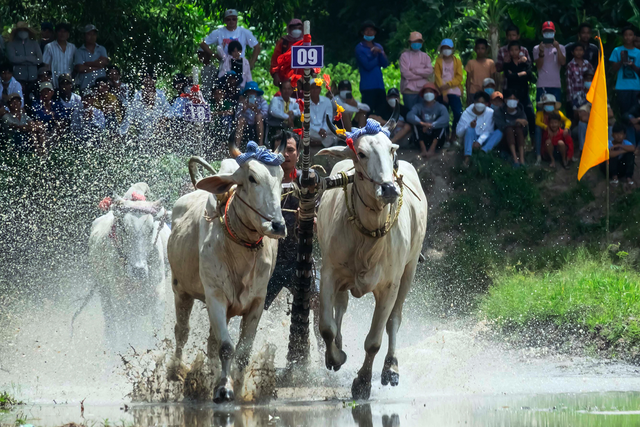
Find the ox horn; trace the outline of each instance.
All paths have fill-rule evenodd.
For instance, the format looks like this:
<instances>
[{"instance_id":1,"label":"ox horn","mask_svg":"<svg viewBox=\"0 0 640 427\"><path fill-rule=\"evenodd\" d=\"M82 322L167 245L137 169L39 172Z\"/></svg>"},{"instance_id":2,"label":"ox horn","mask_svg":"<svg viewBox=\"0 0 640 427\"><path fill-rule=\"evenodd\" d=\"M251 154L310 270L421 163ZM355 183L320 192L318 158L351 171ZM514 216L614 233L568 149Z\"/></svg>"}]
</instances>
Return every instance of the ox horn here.
<instances>
[{"instance_id":1,"label":"ox horn","mask_svg":"<svg viewBox=\"0 0 640 427\"><path fill-rule=\"evenodd\" d=\"M398 120L400 115L400 106L399 102L396 102L394 109L391 116L383 127L383 129L385 129L389 131L389 132L393 131L396 126Z\"/></svg>"},{"instance_id":2,"label":"ox horn","mask_svg":"<svg viewBox=\"0 0 640 427\"><path fill-rule=\"evenodd\" d=\"M197 156L194 156L189 159L188 165L189 173L193 185L197 190L196 184L202 177L198 171L197 164L201 165L205 169L211 173L215 175L217 173L209 163L201 157Z\"/></svg>"},{"instance_id":3,"label":"ox horn","mask_svg":"<svg viewBox=\"0 0 640 427\"><path fill-rule=\"evenodd\" d=\"M336 128L331 119L328 115L326 117L325 115L326 123L327 125L332 134L333 134L337 137L342 141L346 141L347 138L346 135L342 135L338 134Z\"/></svg>"},{"instance_id":4,"label":"ox horn","mask_svg":"<svg viewBox=\"0 0 640 427\"><path fill-rule=\"evenodd\" d=\"M231 158L235 158L234 159L240 155L241 153L239 149L237 147L233 139L229 141L228 146L229 151Z\"/></svg>"}]
</instances>

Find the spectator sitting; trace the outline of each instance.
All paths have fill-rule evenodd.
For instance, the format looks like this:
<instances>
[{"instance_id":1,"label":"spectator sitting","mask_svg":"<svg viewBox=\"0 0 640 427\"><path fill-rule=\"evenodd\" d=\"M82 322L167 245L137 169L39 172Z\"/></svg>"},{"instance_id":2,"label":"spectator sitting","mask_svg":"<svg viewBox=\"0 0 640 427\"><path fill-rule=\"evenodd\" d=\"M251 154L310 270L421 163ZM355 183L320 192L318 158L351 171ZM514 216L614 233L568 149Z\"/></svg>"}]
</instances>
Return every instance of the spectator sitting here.
<instances>
[{"instance_id":1,"label":"spectator sitting","mask_svg":"<svg viewBox=\"0 0 640 427\"><path fill-rule=\"evenodd\" d=\"M274 85L279 86L282 80L287 78L277 72L278 66L278 58L283 54L289 51L294 43L302 40L303 36L303 22L299 19L292 19L287 26L287 30L288 34L280 38L276 44L271 58L270 67L270 72L273 79Z\"/></svg>"},{"instance_id":2,"label":"spectator sitting","mask_svg":"<svg viewBox=\"0 0 640 427\"><path fill-rule=\"evenodd\" d=\"M43 59L44 63L49 64L52 72L52 80L54 84L54 88L58 88L58 84L59 76L65 74L71 74L73 71L76 46L68 41L70 34L70 25L65 23L60 23L56 25L56 39L50 43L46 44L43 55Z\"/></svg>"},{"instance_id":3,"label":"spectator sitting","mask_svg":"<svg viewBox=\"0 0 640 427\"><path fill-rule=\"evenodd\" d=\"M501 73L504 69L504 65L512 61L512 57L510 51L510 42L519 41L520 37L520 32L518 26L511 25L506 29L507 45L501 47L498 52L496 62L496 70ZM527 48L523 46L518 42L518 45L520 50L514 58L524 57L526 62L531 66L531 59ZM506 84L503 89L507 88Z\"/></svg>"},{"instance_id":4,"label":"spectator sitting","mask_svg":"<svg viewBox=\"0 0 640 427\"><path fill-rule=\"evenodd\" d=\"M24 85L35 82L37 78L38 65L42 64L43 58L40 46L36 39L35 31L26 24L27 23L20 20L12 30L10 36L10 40L6 47L8 60L13 66L13 75L17 81Z\"/></svg>"},{"instance_id":5,"label":"spectator sitting","mask_svg":"<svg viewBox=\"0 0 640 427\"><path fill-rule=\"evenodd\" d=\"M430 56L421 50L423 45L423 38L420 32L411 32L409 38L409 44L410 48L406 50L400 55L399 64L401 75L401 90L405 107L410 110L416 104L421 102L420 93L421 89L433 75L434 72Z\"/></svg>"},{"instance_id":6,"label":"spectator sitting","mask_svg":"<svg viewBox=\"0 0 640 427\"><path fill-rule=\"evenodd\" d=\"M382 46L378 43L373 42L378 31L378 29L372 21L365 21L361 27L360 32L362 34L363 40L356 46L355 53L360 75L360 90L363 103L369 106L371 112L379 115L378 109L383 107L386 103L386 92L382 74L382 68L385 68L390 64Z\"/></svg>"},{"instance_id":7,"label":"spectator sitting","mask_svg":"<svg viewBox=\"0 0 640 427\"><path fill-rule=\"evenodd\" d=\"M555 169L555 157L557 154L561 158L562 164L565 169L568 169L568 161L573 155L573 141L569 133L562 129L561 126L563 119L558 113L553 112L548 115L548 124L547 128L544 132L542 137L545 145L545 149L542 154L545 159L550 159L550 168Z\"/></svg>"},{"instance_id":8,"label":"spectator sitting","mask_svg":"<svg viewBox=\"0 0 640 427\"><path fill-rule=\"evenodd\" d=\"M237 75L242 77L240 85L240 88L244 89L246 82L252 81L251 69L248 60L241 56L242 46L238 40L232 40L227 47L228 54L223 50L221 46L217 46L218 54L222 59L220 64L218 76L221 77L229 71L234 71Z\"/></svg>"},{"instance_id":9,"label":"spectator sitting","mask_svg":"<svg viewBox=\"0 0 640 427\"><path fill-rule=\"evenodd\" d=\"M119 68L115 65L110 65L106 67L106 73L108 78L109 88L110 92L116 96L120 104L120 106L123 112L125 111L129 103L130 91L129 86L125 83L121 83L121 72Z\"/></svg>"},{"instance_id":10,"label":"spectator sitting","mask_svg":"<svg viewBox=\"0 0 640 427\"><path fill-rule=\"evenodd\" d=\"M269 109L268 123L269 127L268 135L274 135L277 130L286 129L292 129L294 126L295 119L301 117L301 112L298 104L295 99L292 98L293 90L290 80L285 80L280 83L280 94L273 97L270 104Z\"/></svg>"},{"instance_id":11,"label":"spectator sitting","mask_svg":"<svg viewBox=\"0 0 640 427\"><path fill-rule=\"evenodd\" d=\"M560 110L561 103L556 101L556 97L551 94L545 94L540 100L538 105L536 117L536 129L535 133L536 145L536 156L537 154L536 166L541 165L541 146L543 138L543 134L547 129L550 115L554 113L558 114L562 120L561 127L567 137L569 134L569 130L571 127L571 122Z\"/></svg>"},{"instance_id":12,"label":"spectator sitting","mask_svg":"<svg viewBox=\"0 0 640 427\"><path fill-rule=\"evenodd\" d=\"M492 96L493 94L496 90L496 83L494 79L490 77L483 79L482 86L482 90L486 92L488 95Z\"/></svg>"},{"instance_id":13,"label":"spectator sitting","mask_svg":"<svg viewBox=\"0 0 640 427\"><path fill-rule=\"evenodd\" d=\"M113 94L109 92L109 81L105 76L97 79L94 86L96 95L94 104L93 105L104 113L107 128L112 129L116 129L123 120L123 114L117 97Z\"/></svg>"},{"instance_id":14,"label":"spectator sitting","mask_svg":"<svg viewBox=\"0 0 640 427\"><path fill-rule=\"evenodd\" d=\"M30 89L27 93L27 101L26 108L28 113L33 113L33 106L36 101L40 99L40 84L45 82L52 83L52 73L48 64L44 64L43 66L38 69L38 78L36 84L30 85Z\"/></svg>"},{"instance_id":15,"label":"spectator sitting","mask_svg":"<svg viewBox=\"0 0 640 427\"><path fill-rule=\"evenodd\" d=\"M55 139L57 122L52 100L54 93L52 82L41 82L39 86L40 91L38 99L34 101L32 106L34 118L39 125L43 126L43 130L46 141L48 143L46 148L50 148L51 142Z\"/></svg>"},{"instance_id":16,"label":"spectator sitting","mask_svg":"<svg viewBox=\"0 0 640 427\"><path fill-rule=\"evenodd\" d=\"M41 24L40 39L40 43L39 41L40 47L42 52L44 52L47 45L54 41L54 28L52 22L42 22Z\"/></svg>"},{"instance_id":17,"label":"spectator sitting","mask_svg":"<svg viewBox=\"0 0 640 427\"><path fill-rule=\"evenodd\" d=\"M26 113L22 107L22 99L19 93L12 93L7 96L8 101L7 106L9 111L1 117L4 125L5 131L8 134L14 149L20 153L24 153L37 146L40 129L35 126L32 120Z\"/></svg>"},{"instance_id":18,"label":"spectator sitting","mask_svg":"<svg viewBox=\"0 0 640 427\"><path fill-rule=\"evenodd\" d=\"M425 158L432 158L435 154L436 148L440 147L445 143L446 131L449 124L449 114L446 107L436 100L440 94L438 89L435 84L428 82L421 88L420 95L422 99L420 103L414 105L407 115L408 122L416 126L418 133L418 140L421 152L419 156Z\"/></svg>"},{"instance_id":19,"label":"spectator sitting","mask_svg":"<svg viewBox=\"0 0 640 427\"><path fill-rule=\"evenodd\" d=\"M481 91L492 85L491 91L485 91L489 96L495 91L496 87L494 78L496 75L496 70L494 61L486 57L488 49L488 40L480 38L476 40L474 50L476 54L476 59L472 59L468 61L465 69L467 73L466 83L467 99L467 103L470 105L476 92ZM491 83L486 84L489 80Z\"/></svg>"},{"instance_id":20,"label":"spectator sitting","mask_svg":"<svg viewBox=\"0 0 640 427\"><path fill-rule=\"evenodd\" d=\"M503 67L506 83L505 88L509 88L517 97L527 116L531 140L533 141L535 134L535 114L529 93L530 83L535 83L535 78L532 73L531 63L527 60L528 54L523 55L523 48L518 40L514 40L509 43L508 48L509 57L515 59L504 63Z\"/></svg>"},{"instance_id":21,"label":"spectator sitting","mask_svg":"<svg viewBox=\"0 0 640 427\"><path fill-rule=\"evenodd\" d=\"M333 120L333 107L331 101L326 97L320 95L322 88L322 84L319 85L312 82L310 89L310 139L312 144L317 145L321 145L325 147L330 147L336 144L337 138L332 133L328 132L328 127L326 121L326 117Z\"/></svg>"},{"instance_id":22,"label":"spectator sitting","mask_svg":"<svg viewBox=\"0 0 640 427\"><path fill-rule=\"evenodd\" d=\"M440 54L436 60L435 65L435 83L441 95L438 101L451 110L453 114L453 118L452 129L457 129L457 125L462 115L462 104L461 100L462 94L462 88L463 72L461 60L454 55L454 45L452 39L445 39L441 42L440 49ZM455 132L451 132L451 141L455 141Z\"/></svg>"},{"instance_id":23,"label":"spectator sitting","mask_svg":"<svg viewBox=\"0 0 640 427\"><path fill-rule=\"evenodd\" d=\"M582 150L585 142L588 125L589 115L590 117L591 104L587 102L577 110L578 116L578 147L574 147L574 155L571 161L578 162L580 159Z\"/></svg>"},{"instance_id":24,"label":"spectator sitting","mask_svg":"<svg viewBox=\"0 0 640 427\"><path fill-rule=\"evenodd\" d=\"M584 48L582 44L576 44L573 49L573 59L568 63L566 72L567 84L567 110L570 116L575 120L578 114L574 112L587 102L586 97L586 93L584 81L584 74L589 71L593 72L593 67L590 62L584 59Z\"/></svg>"},{"instance_id":25,"label":"spectator sitting","mask_svg":"<svg viewBox=\"0 0 640 427\"><path fill-rule=\"evenodd\" d=\"M238 12L234 9L227 9L224 14L224 19L225 27L218 28L209 34L199 46L210 56L215 56L220 60L224 59L208 47L211 45L221 46L226 54L229 54L228 49L230 42L236 40L242 45L241 53L241 57L245 58L245 52L247 44L253 50L251 59L249 60L250 68L253 69L261 49L261 47L256 38L251 31L245 28L237 26L238 18Z\"/></svg>"},{"instance_id":26,"label":"spectator sitting","mask_svg":"<svg viewBox=\"0 0 640 427\"><path fill-rule=\"evenodd\" d=\"M87 88L82 97L82 103L83 105L82 114L78 115L77 121L72 121L72 127L78 136L78 140L87 145L100 145L100 138L106 126L106 120L102 111L94 106L96 99L95 89L91 88Z\"/></svg>"},{"instance_id":27,"label":"spectator sitting","mask_svg":"<svg viewBox=\"0 0 640 427\"><path fill-rule=\"evenodd\" d=\"M338 83L338 96L334 97L335 105L339 105L345 110L343 113L343 122L346 130L350 131L353 125L360 127L364 127L366 124L367 115L371 110L367 104L359 102L353 97L352 86L349 80L343 80ZM383 106L379 106L380 114L385 107ZM334 107L334 114L336 111Z\"/></svg>"},{"instance_id":28,"label":"spectator sitting","mask_svg":"<svg viewBox=\"0 0 640 427\"><path fill-rule=\"evenodd\" d=\"M177 73L177 74L173 76L172 87L174 91L170 103L173 104L180 98L182 94L189 93L190 89L188 80L185 74L181 73Z\"/></svg>"},{"instance_id":29,"label":"spectator sitting","mask_svg":"<svg viewBox=\"0 0 640 427\"><path fill-rule=\"evenodd\" d=\"M627 134L628 140L636 145L640 145L640 91L637 96L637 102L635 106L629 111L625 118L626 118L625 122L627 123Z\"/></svg>"},{"instance_id":30,"label":"spectator sitting","mask_svg":"<svg viewBox=\"0 0 640 427\"><path fill-rule=\"evenodd\" d=\"M242 93L242 99L238 105L238 109L236 115L237 120L236 139L236 145L239 147L242 141L244 132L246 127L249 136L249 140L256 140L259 145L263 145L264 139L264 128L269 106L266 100L262 96L264 93L255 81L249 81L246 85ZM255 130L255 133L251 132L251 128Z\"/></svg>"},{"instance_id":31,"label":"spectator sitting","mask_svg":"<svg viewBox=\"0 0 640 427\"><path fill-rule=\"evenodd\" d=\"M637 49L634 44L635 38L635 33L632 27L625 27L621 32L623 39L623 45L615 48L612 53L609 60L612 64L612 69L617 75L615 88L619 107L621 113L625 113L631 110L636 102L636 97L640 90L640 49Z\"/></svg>"},{"instance_id":32,"label":"spectator sitting","mask_svg":"<svg viewBox=\"0 0 640 427\"><path fill-rule=\"evenodd\" d=\"M599 57L599 50L597 46L590 42L592 35L592 28L589 23L583 22L578 28L578 40L565 46L567 54L567 61L570 62L574 56L574 48L577 46L582 46L583 50L583 57L592 65L593 69L597 68Z\"/></svg>"},{"instance_id":33,"label":"spectator sitting","mask_svg":"<svg viewBox=\"0 0 640 427\"><path fill-rule=\"evenodd\" d=\"M504 98L502 93L498 91L496 91L492 93L491 98L491 103L490 107L495 110L495 109L500 108L504 106Z\"/></svg>"},{"instance_id":34,"label":"spectator sitting","mask_svg":"<svg viewBox=\"0 0 640 427\"><path fill-rule=\"evenodd\" d=\"M10 104L9 103L9 94L19 94L21 101L21 107L24 107L24 98L21 85L13 76L13 69L11 65L7 63L0 64L1 91L2 98L6 105Z\"/></svg>"},{"instance_id":35,"label":"spectator sitting","mask_svg":"<svg viewBox=\"0 0 640 427\"><path fill-rule=\"evenodd\" d=\"M391 88L387 93L387 103L386 108L380 108L381 116L371 115L370 118L374 119L382 125L385 125L390 117L391 117L396 106L399 104L400 110L400 114L395 127L391 133L391 138L392 143L404 146L409 142L409 138L404 139L411 134L412 126L407 121L407 119L409 112L408 108L400 103L400 91L396 88ZM402 144L399 143L403 140ZM364 125L358 126L363 127Z\"/></svg>"},{"instance_id":36,"label":"spectator sitting","mask_svg":"<svg viewBox=\"0 0 640 427\"><path fill-rule=\"evenodd\" d=\"M496 128L501 131L507 144L513 160L514 167L525 166L524 152L525 142L525 131L528 124L527 118L524 109L520 103L518 97L511 89L507 89L504 95L506 99L505 105L494 110L494 120Z\"/></svg>"},{"instance_id":37,"label":"spectator sitting","mask_svg":"<svg viewBox=\"0 0 640 427\"><path fill-rule=\"evenodd\" d=\"M611 185L618 185L620 179L626 182L628 185L634 185L633 179L635 159L635 152L636 148L631 142L626 139L626 131L624 125L620 124L614 124L612 131L612 137L609 143L609 177ZM601 167L606 174L606 162L602 162Z\"/></svg>"},{"instance_id":38,"label":"spectator sitting","mask_svg":"<svg viewBox=\"0 0 640 427\"><path fill-rule=\"evenodd\" d=\"M536 97L539 98L544 94L553 94L557 100L561 98L561 82L560 73L561 67L566 64L566 52L565 47L559 44L555 38L555 28L554 23L550 21L545 21L542 27L543 42L533 48L533 57L536 63L538 74L537 92Z\"/></svg>"},{"instance_id":39,"label":"spectator sitting","mask_svg":"<svg viewBox=\"0 0 640 427\"><path fill-rule=\"evenodd\" d=\"M241 90L239 86L241 82L237 74L233 71L229 71L222 77L218 80L217 87L221 87L225 92L225 98L237 103L239 99Z\"/></svg>"},{"instance_id":40,"label":"spectator sitting","mask_svg":"<svg viewBox=\"0 0 640 427\"><path fill-rule=\"evenodd\" d=\"M502 134L500 130L495 130L493 117L494 111L489 107L490 103L490 96L485 92L481 91L474 94L474 103L465 110L457 126L456 131L458 137L464 137L464 158L463 167L466 168L470 165L470 158L473 151L479 149L486 153L492 150L502 139Z\"/></svg>"},{"instance_id":41,"label":"spectator sitting","mask_svg":"<svg viewBox=\"0 0 640 427\"><path fill-rule=\"evenodd\" d=\"M89 24L84 27L84 35L85 41L84 45L77 49L74 56L74 61L75 71L78 73L76 77L76 82L81 90L91 87L97 78L106 77L105 67L109 64L109 61L106 49L102 46L96 43L98 30L94 25Z\"/></svg>"},{"instance_id":42,"label":"spectator sitting","mask_svg":"<svg viewBox=\"0 0 640 427\"><path fill-rule=\"evenodd\" d=\"M215 87L212 89L213 94L210 98L210 107L212 118L211 127L214 143L214 149L218 149L223 143L227 141L232 130L235 113L235 102L225 98L225 91L220 87Z\"/></svg>"},{"instance_id":43,"label":"spectator sitting","mask_svg":"<svg viewBox=\"0 0 640 427\"><path fill-rule=\"evenodd\" d=\"M77 120L83 109L82 100L79 95L72 92L73 86L73 80L70 74L64 74L59 76L58 80L59 94L58 100L54 102L53 107L57 118L65 122L68 126L73 120Z\"/></svg>"}]
</instances>

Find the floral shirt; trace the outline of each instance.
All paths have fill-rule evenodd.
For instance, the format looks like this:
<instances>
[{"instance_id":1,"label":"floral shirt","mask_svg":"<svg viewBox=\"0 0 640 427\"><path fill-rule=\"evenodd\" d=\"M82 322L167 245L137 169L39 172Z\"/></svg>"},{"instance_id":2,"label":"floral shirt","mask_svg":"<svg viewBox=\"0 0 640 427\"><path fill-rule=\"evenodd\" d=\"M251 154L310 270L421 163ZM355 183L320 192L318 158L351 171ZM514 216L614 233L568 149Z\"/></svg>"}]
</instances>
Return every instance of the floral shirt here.
<instances>
[{"instance_id":1,"label":"floral shirt","mask_svg":"<svg viewBox=\"0 0 640 427\"><path fill-rule=\"evenodd\" d=\"M584 85L584 78L583 76L586 71L595 71L592 65L589 61L584 60L582 65L579 65L574 58L568 63L566 71L567 85L567 100L572 104L574 108L578 108L586 103L586 95L587 91Z\"/></svg>"}]
</instances>

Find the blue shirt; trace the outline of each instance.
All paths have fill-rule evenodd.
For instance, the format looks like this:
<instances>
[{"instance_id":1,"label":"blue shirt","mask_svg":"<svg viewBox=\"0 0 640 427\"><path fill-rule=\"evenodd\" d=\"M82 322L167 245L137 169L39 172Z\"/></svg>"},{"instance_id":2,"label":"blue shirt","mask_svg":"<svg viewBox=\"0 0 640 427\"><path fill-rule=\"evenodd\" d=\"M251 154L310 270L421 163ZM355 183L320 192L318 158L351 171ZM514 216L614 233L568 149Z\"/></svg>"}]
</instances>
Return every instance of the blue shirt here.
<instances>
[{"instance_id":1,"label":"blue shirt","mask_svg":"<svg viewBox=\"0 0 640 427\"><path fill-rule=\"evenodd\" d=\"M385 55L378 53L372 53L370 48L363 41L356 46L355 52L360 74L360 91L374 89L385 89L381 68L386 68L389 64L389 62ZM375 43L373 45L383 51L382 45Z\"/></svg>"},{"instance_id":2,"label":"blue shirt","mask_svg":"<svg viewBox=\"0 0 640 427\"><path fill-rule=\"evenodd\" d=\"M628 140L624 140L621 145L622 146L632 146L635 144L633 144L629 141ZM609 150L611 151L613 148L613 142L611 139L609 142ZM617 157L620 158L623 156L621 155Z\"/></svg>"},{"instance_id":3,"label":"blue shirt","mask_svg":"<svg viewBox=\"0 0 640 427\"><path fill-rule=\"evenodd\" d=\"M623 64L618 72L617 76L615 90L625 90L640 91L640 78L636 72L629 66ZM619 46L614 49L609 60L611 62L621 62L621 51L627 51L629 60L631 62L637 66L640 66L640 50L636 48L628 49L623 46Z\"/></svg>"}]
</instances>

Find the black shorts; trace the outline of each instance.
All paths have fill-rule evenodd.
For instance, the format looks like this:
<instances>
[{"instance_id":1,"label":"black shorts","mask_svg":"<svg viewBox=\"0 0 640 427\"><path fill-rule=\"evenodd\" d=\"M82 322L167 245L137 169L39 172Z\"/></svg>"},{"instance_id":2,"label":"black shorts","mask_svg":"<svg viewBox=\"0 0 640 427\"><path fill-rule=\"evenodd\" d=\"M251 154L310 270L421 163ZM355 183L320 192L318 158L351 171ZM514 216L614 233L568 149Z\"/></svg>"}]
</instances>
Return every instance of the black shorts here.
<instances>
[{"instance_id":1,"label":"black shorts","mask_svg":"<svg viewBox=\"0 0 640 427\"><path fill-rule=\"evenodd\" d=\"M434 139L438 140L437 141L437 146L439 146L444 142L446 134L446 128L439 128L441 129L433 128L430 129L426 132L424 132L422 126L417 125L418 135L419 140L423 141L427 147L430 146Z\"/></svg>"}]
</instances>

